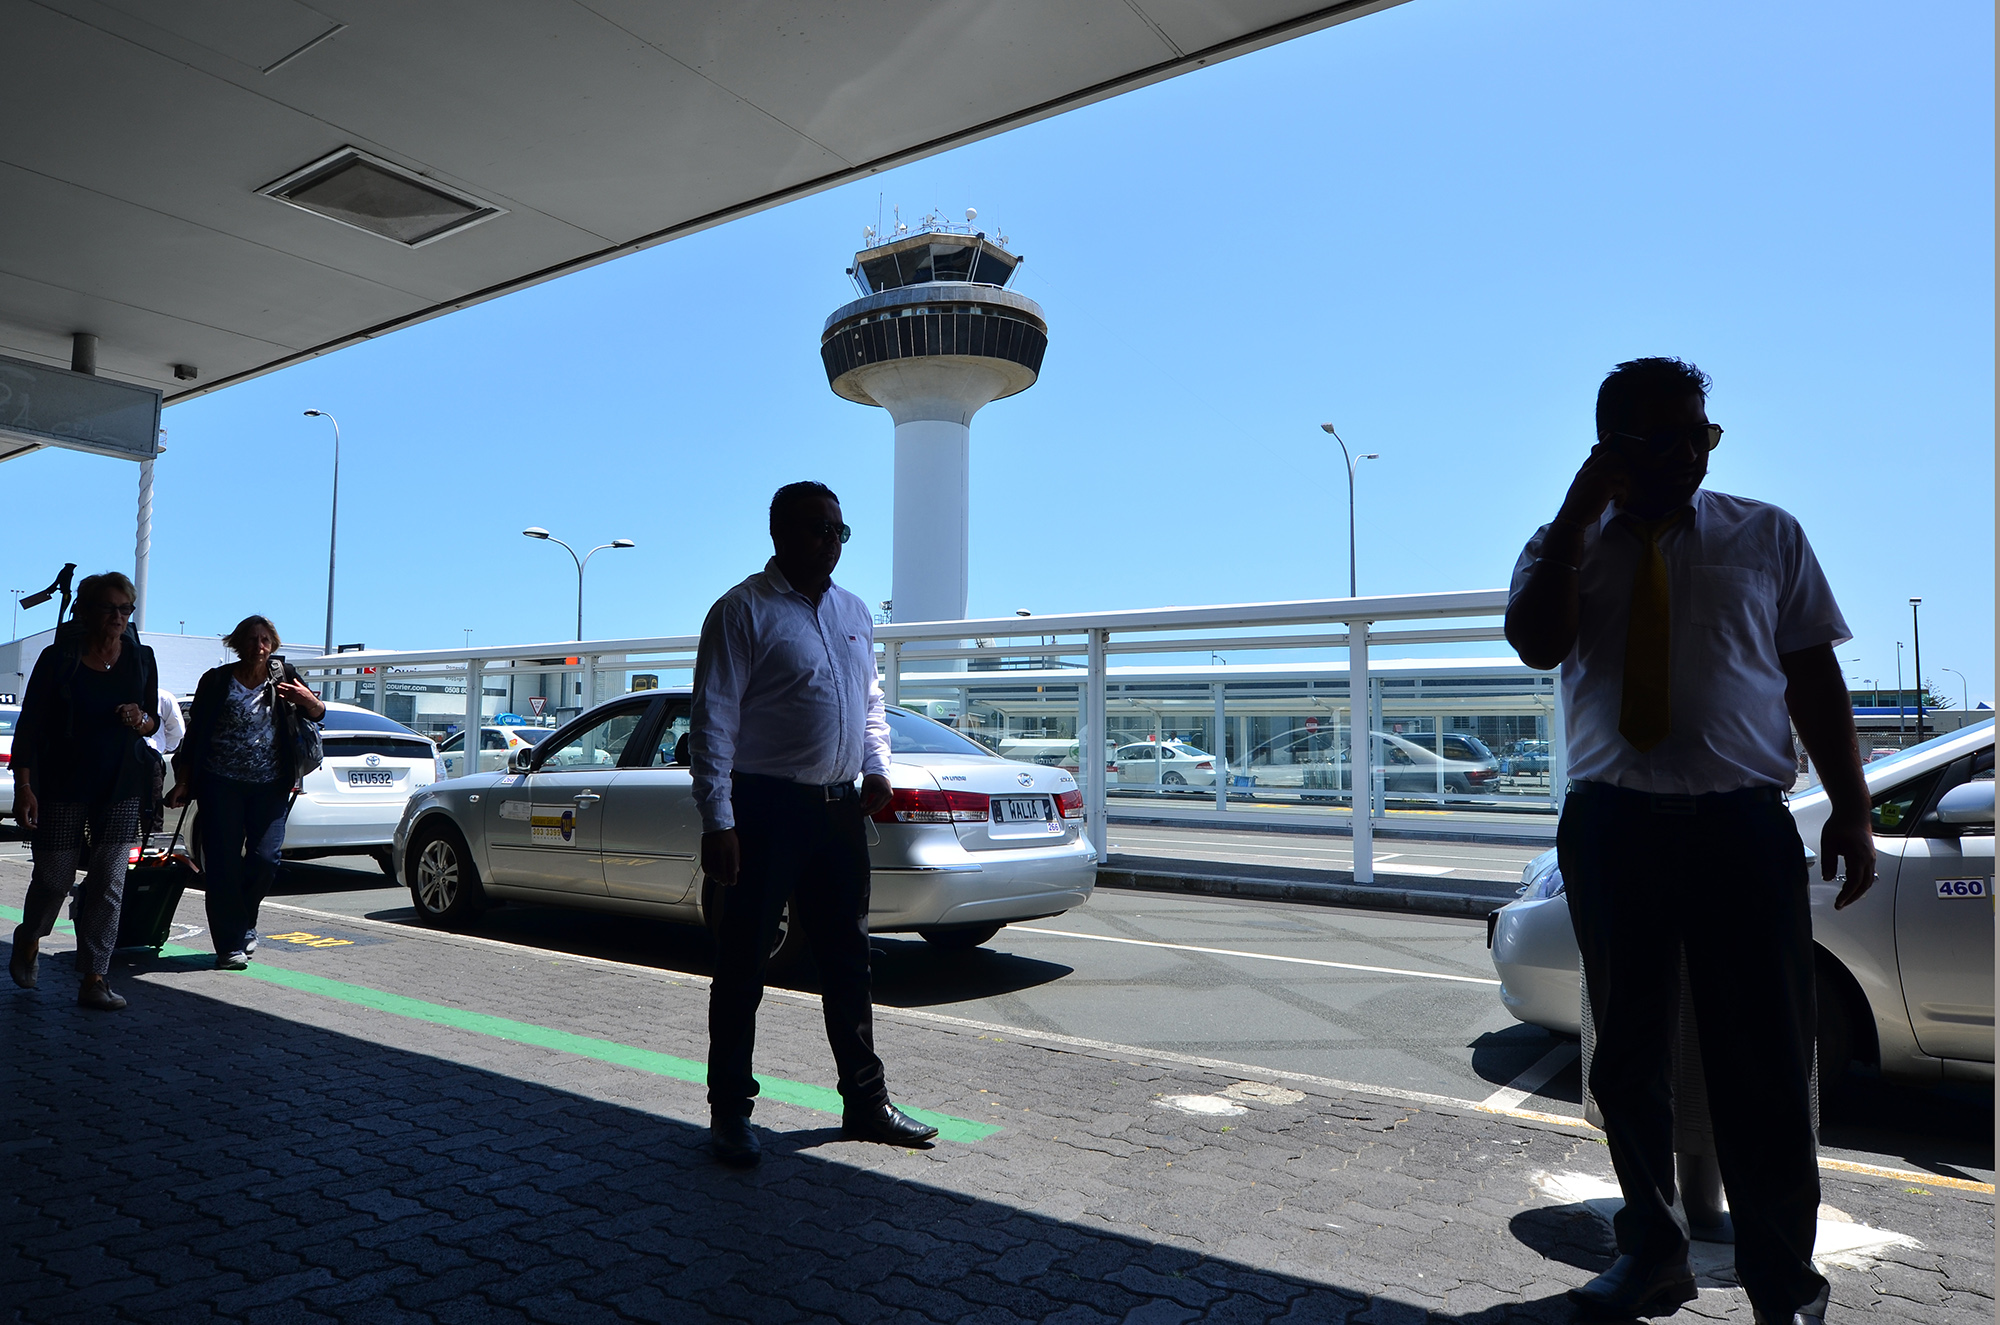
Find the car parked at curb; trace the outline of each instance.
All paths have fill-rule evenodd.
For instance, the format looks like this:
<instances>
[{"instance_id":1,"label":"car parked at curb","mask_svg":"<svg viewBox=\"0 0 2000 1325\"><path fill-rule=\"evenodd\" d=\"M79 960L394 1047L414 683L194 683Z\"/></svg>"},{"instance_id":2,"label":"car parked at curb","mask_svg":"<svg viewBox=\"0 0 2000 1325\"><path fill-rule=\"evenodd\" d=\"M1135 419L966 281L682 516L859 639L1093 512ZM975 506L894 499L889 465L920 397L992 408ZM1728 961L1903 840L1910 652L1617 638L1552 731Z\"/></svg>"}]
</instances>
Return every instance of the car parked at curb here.
<instances>
[{"instance_id":1,"label":"car parked at curb","mask_svg":"<svg viewBox=\"0 0 2000 1325\"><path fill-rule=\"evenodd\" d=\"M1832 909L1841 882L1821 880L1815 853L1830 805L1817 785L1791 797L1789 804L1810 862L1809 893L1818 980L1820 1080L1829 1090L1854 1062L1892 1079L1916 1083L1994 1080L1994 723L1990 720L1866 764L1878 874L1871 891L1842 911ZM1489 918L1489 939L1504 1006L1521 1021L1573 1036L1581 1030L1579 958L1556 851L1528 863L1520 895Z\"/></svg>"},{"instance_id":2,"label":"car parked at curb","mask_svg":"<svg viewBox=\"0 0 2000 1325\"><path fill-rule=\"evenodd\" d=\"M21 711L17 705L0 705L0 817L11 819L13 815L13 778L10 765L13 736Z\"/></svg>"},{"instance_id":3,"label":"car parked at curb","mask_svg":"<svg viewBox=\"0 0 2000 1325\"><path fill-rule=\"evenodd\" d=\"M700 823L688 760L691 692L660 690L625 696L591 709L531 748L515 751L507 771L474 774L434 784L412 798L395 833L395 852L421 919L450 928L469 927L493 903L521 901L706 924L713 915L714 890L699 868ZM977 948L1008 923L1057 915L1083 903L1094 888L1096 857L1082 830L1084 801L1070 772L1000 758L960 733L905 709L890 707L891 802L865 822L873 872L869 925L873 932L913 932L947 950ZM785 962L803 946L785 910L771 960Z\"/></svg>"}]
</instances>

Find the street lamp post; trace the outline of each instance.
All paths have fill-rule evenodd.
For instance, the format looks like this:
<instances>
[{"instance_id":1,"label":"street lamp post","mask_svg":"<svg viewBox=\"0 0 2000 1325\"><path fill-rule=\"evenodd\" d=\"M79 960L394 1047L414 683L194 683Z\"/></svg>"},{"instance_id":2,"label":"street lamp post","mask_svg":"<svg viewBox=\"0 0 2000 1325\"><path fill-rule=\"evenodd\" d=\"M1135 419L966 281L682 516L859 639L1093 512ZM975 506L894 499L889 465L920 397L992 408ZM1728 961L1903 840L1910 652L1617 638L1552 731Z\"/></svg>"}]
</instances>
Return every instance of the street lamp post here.
<instances>
[{"instance_id":1,"label":"street lamp post","mask_svg":"<svg viewBox=\"0 0 2000 1325\"><path fill-rule=\"evenodd\" d=\"M1918 609L1922 600L1918 597L1912 597L1908 600L1912 610L1913 640L1913 663L1917 685L1916 694L1917 716L1917 740L1921 743L1924 738L1924 683L1921 670L1920 634L1918 628Z\"/></svg>"},{"instance_id":2,"label":"street lamp post","mask_svg":"<svg viewBox=\"0 0 2000 1325\"><path fill-rule=\"evenodd\" d=\"M1904 700L1904 683L1902 663L1904 645L1903 641L1897 641L1897 674L1898 686L1897 690L1899 725L1899 739L1907 738L1907 726L1904 720L1905 711Z\"/></svg>"},{"instance_id":3,"label":"street lamp post","mask_svg":"<svg viewBox=\"0 0 2000 1325\"><path fill-rule=\"evenodd\" d=\"M306 417L326 417L334 427L334 453L332 495L332 510L330 518L328 582L326 608L326 618L323 656L331 656L333 652L333 626L335 591L335 561L337 545L337 529L340 429L336 418L318 409L308 409L303 412Z\"/></svg>"},{"instance_id":4,"label":"street lamp post","mask_svg":"<svg viewBox=\"0 0 2000 1325\"><path fill-rule=\"evenodd\" d=\"M1969 711L1969 685L1964 673L1957 669L1941 666L1941 670L1960 676L1962 688L1962 712Z\"/></svg>"},{"instance_id":5,"label":"street lamp post","mask_svg":"<svg viewBox=\"0 0 2000 1325\"><path fill-rule=\"evenodd\" d=\"M1350 527L1350 598L1358 596L1356 566L1355 505L1355 471L1359 461L1380 458L1379 453L1368 453L1355 456L1350 454L1344 442L1331 423L1322 423L1321 428L1328 434L1333 436L1342 449L1348 479Z\"/></svg>"},{"instance_id":6,"label":"street lamp post","mask_svg":"<svg viewBox=\"0 0 2000 1325\"><path fill-rule=\"evenodd\" d=\"M583 600L584 570L590 558L598 551L610 549L628 549L635 546L633 540L620 538L591 549L579 557L574 548L541 527L530 527L522 531L524 536L534 539L556 543L564 548L572 557L577 569L578 579L576 625L576 639L580 642L583 638Z\"/></svg>"}]
</instances>

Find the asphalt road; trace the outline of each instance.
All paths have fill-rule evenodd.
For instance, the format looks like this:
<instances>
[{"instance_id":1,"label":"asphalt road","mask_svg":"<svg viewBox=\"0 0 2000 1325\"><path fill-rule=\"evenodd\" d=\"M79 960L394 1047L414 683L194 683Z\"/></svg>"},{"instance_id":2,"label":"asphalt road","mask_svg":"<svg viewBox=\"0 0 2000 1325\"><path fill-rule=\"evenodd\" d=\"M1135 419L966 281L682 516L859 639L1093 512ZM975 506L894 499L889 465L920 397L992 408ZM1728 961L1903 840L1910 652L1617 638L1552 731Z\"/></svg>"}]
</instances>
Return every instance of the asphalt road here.
<instances>
[{"instance_id":1,"label":"asphalt road","mask_svg":"<svg viewBox=\"0 0 2000 1325\"><path fill-rule=\"evenodd\" d=\"M1067 916L1009 927L981 951L946 954L909 935L877 937L876 1001L986 1022L1304 1073L1349 1082L1573 1116L1581 1115L1581 1089L1573 1042L1518 1023L1501 1007L1480 921L1105 889ZM1828 1103L1824 1155L1992 1181L1991 1090L1917 1091L1857 1080L1844 1100ZM560 909L509 905L490 913L477 932L497 941L699 974L710 971L706 935L694 927ZM409 898L363 861L287 865L272 901L324 912L415 924ZM1423 858L1439 861L1472 851L1505 850L1432 845ZM780 982L811 988L809 969ZM282 922L277 913L265 916L266 932Z\"/></svg>"}]
</instances>

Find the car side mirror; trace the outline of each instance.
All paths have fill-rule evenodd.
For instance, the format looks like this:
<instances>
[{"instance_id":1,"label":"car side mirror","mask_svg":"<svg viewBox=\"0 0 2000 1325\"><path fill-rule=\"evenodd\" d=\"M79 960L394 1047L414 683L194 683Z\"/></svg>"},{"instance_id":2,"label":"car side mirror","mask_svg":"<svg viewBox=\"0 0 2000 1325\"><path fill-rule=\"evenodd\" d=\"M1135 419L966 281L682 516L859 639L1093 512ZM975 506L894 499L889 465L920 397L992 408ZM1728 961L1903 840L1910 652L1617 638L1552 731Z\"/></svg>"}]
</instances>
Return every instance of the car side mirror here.
<instances>
[{"instance_id":1,"label":"car side mirror","mask_svg":"<svg viewBox=\"0 0 2000 1325\"><path fill-rule=\"evenodd\" d=\"M1962 828L1974 826L1992 827L1994 823L1995 783L1991 778L1962 784L1946 792L1928 819L1939 824Z\"/></svg>"},{"instance_id":2,"label":"car side mirror","mask_svg":"<svg viewBox=\"0 0 2000 1325\"><path fill-rule=\"evenodd\" d=\"M515 773L527 773L533 771L533 763L535 752L534 747L523 747L515 750L510 754L508 764L509 771Z\"/></svg>"}]
</instances>

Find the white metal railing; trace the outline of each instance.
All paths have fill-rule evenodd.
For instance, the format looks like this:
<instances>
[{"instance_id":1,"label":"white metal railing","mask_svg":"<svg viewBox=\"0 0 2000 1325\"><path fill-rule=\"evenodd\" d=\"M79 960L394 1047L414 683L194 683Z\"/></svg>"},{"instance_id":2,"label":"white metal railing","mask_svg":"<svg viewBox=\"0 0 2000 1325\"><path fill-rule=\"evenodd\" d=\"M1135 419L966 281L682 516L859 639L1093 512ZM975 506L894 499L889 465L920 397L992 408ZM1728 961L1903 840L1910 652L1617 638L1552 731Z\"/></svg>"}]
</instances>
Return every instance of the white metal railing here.
<instances>
[{"instance_id":1,"label":"white metal railing","mask_svg":"<svg viewBox=\"0 0 2000 1325\"><path fill-rule=\"evenodd\" d=\"M1113 655L1346 649L1349 704L1367 703L1371 650L1429 644L1499 641L1507 592L1497 590L1131 610L877 626L875 634L886 697L899 704L904 685L947 681L977 658L1080 658L1083 666L1071 673L1082 686L1079 750L1099 753L1108 746L1106 675ZM580 708L595 704L600 675L692 669L697 634L409 651L372 650L298 661L301 672L372 691L375 711L386 712L387 678L465 685L463 770L476 770L485 684L500 677L556 674L580 676ZM1352 802L1354 877L1359 882L1373 881L1373 834L1385 800L1378 740L1355 741L1353 786L1368 790L1366 810ZM1108 851L1108 783L1100 759L1080 758L1079 778L1085 791L1088 833L1101 858ZM1551 726L1551 786L1563 785L1563 735L1559 706ZM1455 619L1485 619L1489 624L1443 627L1416 625L1382 631L1382 623L1419 623Z\"/></svg>"}]
</instances>

